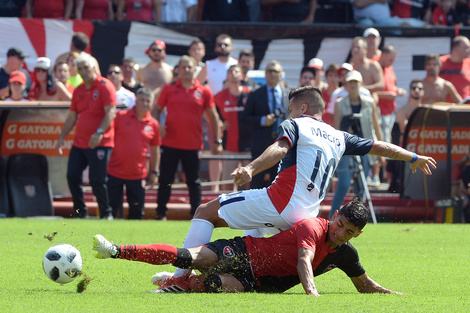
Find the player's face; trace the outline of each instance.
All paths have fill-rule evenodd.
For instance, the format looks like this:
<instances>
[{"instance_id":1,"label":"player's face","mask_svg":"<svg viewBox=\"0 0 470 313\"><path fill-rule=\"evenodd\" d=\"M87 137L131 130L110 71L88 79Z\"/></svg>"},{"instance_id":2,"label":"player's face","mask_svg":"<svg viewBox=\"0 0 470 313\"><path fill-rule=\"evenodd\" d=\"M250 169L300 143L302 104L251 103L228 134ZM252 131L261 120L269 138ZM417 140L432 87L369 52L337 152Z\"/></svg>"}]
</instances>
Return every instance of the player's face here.
<instances>
[{"instance_id":1,"label":"player's face","mask_svg":"<svg viewBox=\"0 0 470 313\"><path fill-rule=\"evenodd\" d=\"M153 103L153 99L151 96L143 94L139 94L137 98L136 99L136 104L135 106L138 113L145 113L150 111Z\"/></svg>"},{"instance_id":2,"label":"player's face","mask_svg":"<svg viewBox=\"0 0 470 313\"><path fill-rule=\"evenodd\" d=\"M359 230L358 227L349 222L347 218L343 215L338 214L336 211L331 224L330 224L328 232L328 241L332 243L335 247L345 243L351 239L351 238L359 236L362 232L362 230Z\"/></svg>"}]
</instances>

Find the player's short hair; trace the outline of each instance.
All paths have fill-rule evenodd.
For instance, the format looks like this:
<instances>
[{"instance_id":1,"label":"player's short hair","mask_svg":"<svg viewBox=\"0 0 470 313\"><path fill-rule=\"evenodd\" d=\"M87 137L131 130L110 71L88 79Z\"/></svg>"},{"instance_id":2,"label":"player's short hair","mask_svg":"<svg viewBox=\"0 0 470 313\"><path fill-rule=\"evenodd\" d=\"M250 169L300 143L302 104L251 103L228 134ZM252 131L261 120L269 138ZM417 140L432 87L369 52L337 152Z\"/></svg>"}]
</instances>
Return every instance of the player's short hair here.
<instances>
[{"instance_id":1,"label":"player's short hair","mask_svg":"<svg viewBox=\"0 0 470 313\"><path fill-rule=\"evenodd\" d=\"M325 107L325 103L321 92L319 88L315 86L304 86L291 90L289 94L289 101L295 104L299 104L306 103L308 107L307 114L312 115L319 114L323 112Z\"/></svg>"},{"instance_id":2,"label":"player's short hair","mask_svg":"<svg viewBox=\"0 0 470 313\"><path fill-rule=\"evenodd\" d=\"M151 97L152 99L154 98L154 94L152 90L150 88L146 87L140 87L136 92L136 97L140 96L138 95L143 95Z\"/></svg>"},{"instance_id":3,"label":"player's short hair","mask_svg":"<svg viewBox=\"0 0 470 313\"><path fill-rule=\"evenodd\" d=\"M362 230L367 223L369 218L370 211L358 197L354 197L354 199L341 207L338 212L338 215L342 215L346 217L346 219L360 230Z\"/></svg>"},{"instance_id":4,"label":"player's short hair","mask_svg":"<svg viewBox=\"0 0 470 313\"><path fill-rule=\"evenodd\" d=\"M431 60L435 60L437 61L439 66L442 66L442 63L438 54L434 53L432 53L425 56L425 64L429 63L427 62Z\"/></svg>"},{"instance_id":5,"label":"player's short hair","mask_svg":"<svg viewBox=\"0 0 470 313\"><path fill-rule=\"evenodd\" d=\"M72 37L71 41L72 41L73 46L79 50L80 51L85 51L89 44L89 39L86 34L85 34L82 32L76 32Z\"/></svg>"}]
</instances>

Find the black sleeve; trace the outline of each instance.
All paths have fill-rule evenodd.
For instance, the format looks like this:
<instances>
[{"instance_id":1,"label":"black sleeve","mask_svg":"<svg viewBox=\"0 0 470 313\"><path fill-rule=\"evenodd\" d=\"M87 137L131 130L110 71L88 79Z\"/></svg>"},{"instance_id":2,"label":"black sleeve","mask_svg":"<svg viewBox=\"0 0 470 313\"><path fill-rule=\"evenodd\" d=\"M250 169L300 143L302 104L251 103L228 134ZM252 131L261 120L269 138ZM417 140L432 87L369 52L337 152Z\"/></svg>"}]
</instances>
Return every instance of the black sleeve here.
<instances>
[{"instance_id":1,"label":"black sleeve","mask_svg":"<svg viewBox=\"0 0 470 313\"><path fill-rule=\"evenodd\" d=\"M365 155L370 151L372 147L374 142L372 139L368 139L349 134L350 133L343 132L345 140L345 144L346 148L344 154L345 155L361 155L361 156Z\"/></svg>"},{"instance_id":2,"label":"black sleeve","mask_svg":"<svg viewBox=\"0 0 470 313\"><path fill-rule=\"evenodd\" d=\"M365 273L365 271L360 263L357 250L348 242L338 248L334 253L328 254L320 264L315 268L314 272L314 276L317 276L327 272L335 268L338 268L345 272L349 277L356 277L360 276Z\"/></svg>"}]
</instances>

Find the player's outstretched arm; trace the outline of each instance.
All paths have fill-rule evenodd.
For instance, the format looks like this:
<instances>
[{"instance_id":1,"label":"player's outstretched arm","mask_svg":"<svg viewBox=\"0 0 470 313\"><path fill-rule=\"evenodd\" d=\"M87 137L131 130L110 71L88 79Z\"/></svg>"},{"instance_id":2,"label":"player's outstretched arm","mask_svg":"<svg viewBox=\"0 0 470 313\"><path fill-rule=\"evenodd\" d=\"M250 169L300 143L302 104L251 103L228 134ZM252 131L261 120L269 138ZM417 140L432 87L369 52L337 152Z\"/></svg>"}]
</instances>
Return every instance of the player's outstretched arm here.
<instances>
[{"instance_id":1,"label":"player's outstretched arm","mask_svg":"<svg viewBox=\"0 0 470 313\"><path fill-rule=\"evenodd\" d=\"M235 169L231 174L234 179L234 183L241 186L246 184L250 182L253 176L277 164L286 154L290 148L289 142L286 138L282 138L275 142L266 149L261 155L246 166Z\"/></svg>"},{"instance_id":2,"label":"player's outstretched arm","mask_svg":"<svg viewBox=\"0 0 470 313\"><path fill-rule=\"evenodd\" d=\"M398 292L387 289L381 286L370 278L367 274L368 273L365 273L360 276L356 277L351 277L351 279L357 290L361 293L389 293L393 294L406 295L405 293Z\"/></svg>"},{"instance_id":3,"label":"player's outstretched arm","mask_svg":"<svg viewBox=\"0 0 470 313\"><path fill-rule=\"evenodd\" d=\"M300 248L298 251L298 257L297 272L298 270L300 280L305 291L307 295L320 296L318 292L314 283L314 276L313 271L312 264L314 257L314 251L304 248Z\"/></svg>"},{"instance_id":4,"label":"player's outstretched arm","mask_svg":"<svg viewBox=\"0 0 470 313\"><path fill-rule=\"evenodd\" d=\"M413 173L415 173L418 167L427 175L432 175L431 167L432 168L436 169L436 161L431 157L416 154L393 144L381 141L375 141L374 144L369 152L369 154L382 156L398 160L411 162L410 167Z\"/></svg>"}]
</instances>

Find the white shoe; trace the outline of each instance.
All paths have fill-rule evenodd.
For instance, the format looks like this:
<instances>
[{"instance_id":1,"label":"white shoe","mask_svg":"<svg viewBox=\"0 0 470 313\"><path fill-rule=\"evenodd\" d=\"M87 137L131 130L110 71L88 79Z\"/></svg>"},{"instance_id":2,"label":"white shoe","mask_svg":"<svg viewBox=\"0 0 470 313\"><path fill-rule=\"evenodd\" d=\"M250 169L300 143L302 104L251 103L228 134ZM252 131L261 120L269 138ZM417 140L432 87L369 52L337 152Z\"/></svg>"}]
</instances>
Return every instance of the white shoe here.
<instances>
[{"instance_id":1,"label":"white shoe","mask_svg":"<svg viewBox=\"0 0 470 313\"><path fill-rule=\"evenodd\" d=\"M110 242L101 235L98 234L94 236L93 246L92 249L97 251L98 252L95 257L103 259L108 258L114 256L118 253L117 248L117 247Z\"/></svg>"},{"instance_id":2,"label":"white shoe","mask_svg":"<svg viewBox=\"0 0 470 313\"><path fill-rule=\"evenodd\" d=\"M173 273L167 272L159 272L154 275L151 280L152 284L153 284L158 287L159 287L164 283L166 279L173 276Z\"/></svg>"}]
</instances>

